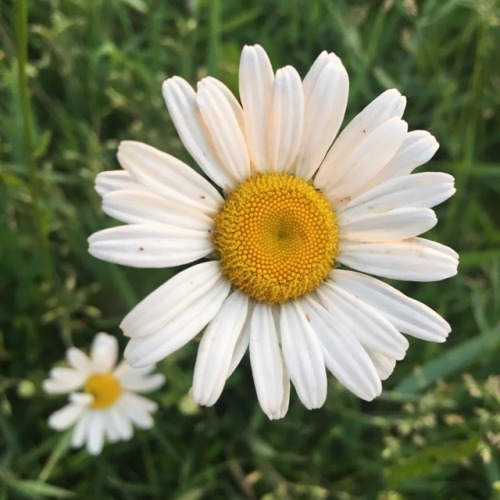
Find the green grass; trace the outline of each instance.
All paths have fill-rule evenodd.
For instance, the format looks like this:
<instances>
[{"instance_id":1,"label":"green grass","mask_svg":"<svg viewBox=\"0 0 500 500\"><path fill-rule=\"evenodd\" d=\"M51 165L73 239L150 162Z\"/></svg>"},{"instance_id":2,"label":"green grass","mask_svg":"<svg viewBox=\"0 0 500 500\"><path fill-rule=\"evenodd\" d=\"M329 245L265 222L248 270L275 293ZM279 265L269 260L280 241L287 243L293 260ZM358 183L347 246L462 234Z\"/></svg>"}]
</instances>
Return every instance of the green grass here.
<instances>
[{"instance_id":1,"label":"green grass","mask_svg":"<svg viewBox=\"0 0 500 500\"><path fill-rule=\"evenodd\" d=\"M22 11L23 1L0 0L0 290L0 498L158 498L373 499L429 498L488 499L500 495L500 378L498 372L500 352L500 166L497 155L500 142L500 3L496 0L446 0L363 2L317 0L265 1L40 0L27 2L27 22ZM108 446L97 459L70 449L68 435L52 432L46 424L48 415L63 404L64 398L47 398L40 383L70 344L85 347L100 329L117 335L122 348L126 344L117 326L126 312L172 273L124 268L96 260L87 253L87 235L110 224L92 187L96 173L117 167L114 150L121 139L141 140L191 162L178 139L162 100L160 86L164 78L178 73L192 83L207 74L219 77L236 92L239 54L244 43L261 43L277 67L292 63L303 75L322 49L334 51L342 58L351 78L349 119L384 89L395 86L409 98L405 118L413 129L430 129L442 146L427 169L449 172L456 177L457 194L437 210L440 222L431 237L456 249L462 257L458 276L440 283L398 285L401 290L437 309L454 327L447 344L433 345L412 339L408 355L385 384L383 396L371 404L360 402L330 378L329 397L323 409L308 413L293 393L289 414L283 421L269 422L257 405L247 360L232 377L215 408L199 409L185 395L190 387L196 347L193 342L159 365L169 382L156 396L160 406L153 431L137 433L131 442Z\"/></svg>"}]
</instances>

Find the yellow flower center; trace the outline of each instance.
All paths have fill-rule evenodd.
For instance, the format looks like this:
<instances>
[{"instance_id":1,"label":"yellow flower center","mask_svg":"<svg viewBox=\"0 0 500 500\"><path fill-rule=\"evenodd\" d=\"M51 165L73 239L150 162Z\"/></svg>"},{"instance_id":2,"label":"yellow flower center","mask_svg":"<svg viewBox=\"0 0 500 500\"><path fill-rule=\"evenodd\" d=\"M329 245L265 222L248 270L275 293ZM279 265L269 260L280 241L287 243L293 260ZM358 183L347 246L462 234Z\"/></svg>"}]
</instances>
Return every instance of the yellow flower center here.
<instances>
[{"instance_id":1,"label":"yellow flower center","mask_svg":"<svg viewBox=\"0 0 500 500\"><path fill-rule=\"evenodd\" d=\"M220 253L222 270L227 279L239 290L257 300L275 304L298 298L314 290L330 272L338 251L338 234L336 214L322 194L301 178L281 173L270 173L255 176L242 183L230 195L215 218L214 242Z\"/></svg>"},{"instance_id":2,"label":"yellow flower center","mask_svg":"<svg viewBox=\"0 0 500 500\"><path fill-rule=\"evenodd\" d=\"M90 394L94 397L94 401L91 405L92 408L97 409L102 409L110 406L116 402L122 391L121 385L113 375L109 373L95 373L88 378L84 386L84 392Z\"/></svg>"}]
</instances>

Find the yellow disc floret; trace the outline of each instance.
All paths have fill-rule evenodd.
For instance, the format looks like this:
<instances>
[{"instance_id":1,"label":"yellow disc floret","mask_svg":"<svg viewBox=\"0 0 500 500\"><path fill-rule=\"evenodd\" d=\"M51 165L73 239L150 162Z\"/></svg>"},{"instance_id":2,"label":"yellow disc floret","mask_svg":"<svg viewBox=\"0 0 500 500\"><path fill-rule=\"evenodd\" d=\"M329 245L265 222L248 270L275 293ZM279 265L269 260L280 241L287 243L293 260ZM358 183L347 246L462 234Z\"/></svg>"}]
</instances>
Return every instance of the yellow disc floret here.
<instances>
[{"instance_id":1,"label":"yellow disc floret","mask_svg":"<svg viewBox=\"0 0 500 500\"><path fill-rule=\"evenodd\" d=\"M121 385L113 375L109 373L95 373L88 378L84 386L84 392L90 394L94 397L94 401L90 406L95 409L102 409L110 406L116 402L122 391Z\"/></svg>"},{"instance_id":2,"label":"yellow disc floret","mask_svg":"<svg viewBox=\"0 0 500 500\"><path fill-rule=\"evenodd\" d=\"M257 300L276 304L300 297L314 290L330 272L338 251L338 234L336 214L322 194L301 178L281 173L271 173L254 176L240 185L231 193L215 218L214 242L220 254L222 271L229 281L239 290Z\"/></svg>"}]
</instances>

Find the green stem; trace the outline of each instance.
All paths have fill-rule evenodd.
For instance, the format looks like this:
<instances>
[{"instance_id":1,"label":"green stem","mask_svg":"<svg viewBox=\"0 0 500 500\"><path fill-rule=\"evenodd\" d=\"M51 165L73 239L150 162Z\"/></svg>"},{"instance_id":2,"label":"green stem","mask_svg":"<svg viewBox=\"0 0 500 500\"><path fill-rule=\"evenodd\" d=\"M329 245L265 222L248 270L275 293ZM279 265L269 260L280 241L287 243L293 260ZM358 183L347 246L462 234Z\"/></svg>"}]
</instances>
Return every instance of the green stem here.
<instances>
[{"instance_id":1,"label":"green stem","mask_svg":"<svg viewBox=\"0 0 500 500\"><path fill-rule=\"evenodd\" d=\"M44 267L44 271L49 283L53 283L53 268L48 239L44 226L42 213L40 205L39 185L32 138L31 112L26 69L27 63L28 39L28 20L26 0L17 0L16 5L16 22L18 80L19 95L22 113L22 118L23 138L29 174L30 190L32 201L33 216L40 250L42 256Z\"/></svg>"}]
</instances>

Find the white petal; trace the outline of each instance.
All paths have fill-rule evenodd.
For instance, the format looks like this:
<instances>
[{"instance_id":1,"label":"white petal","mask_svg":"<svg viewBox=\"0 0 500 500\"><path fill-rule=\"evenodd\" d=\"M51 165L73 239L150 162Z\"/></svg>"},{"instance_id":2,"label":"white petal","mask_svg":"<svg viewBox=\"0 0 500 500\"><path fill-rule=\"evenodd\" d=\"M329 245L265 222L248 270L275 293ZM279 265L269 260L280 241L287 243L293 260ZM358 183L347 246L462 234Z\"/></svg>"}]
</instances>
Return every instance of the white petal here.
<instances>
[{"instance_id":1,"label":"white petal","mask_svg":"<svg viewBox=\"0 0 500 500\"><path fill-rule=\"evenodd\" d=\"M241 56L239 72L239 89L240 97L243 107L246 135L251 157L255 168L259 172L264 172L268 170L269 162L269 154L267 147L272 101L272 93L274 76L271 63L264 49L258 45L244 47Z\"/></svg>"},{"instance_id":2,"label":"white petal","mask_svg":"<svg viewBox=\"0 0 500 500\"><path fill-rule=\"evenodd\" d=\"M233 355L227 377L229 378L241 361L244 355L247 351L249 346L250 330L250 322L252 315L252 305L250 302L249 307L247 314L247 318L246 322L241 331L236 342L234 349Z\"/></svg>"},{"instance_id":3,"label":"white petal","mask_svg":"<svg viewBox=\"0 0 500 500\"><path fill-rule=\"evenodd\" d=\"M77 448L82 447L87 439L88 430L89 422L93 411L86 411L82 413L80 418L76 424L72 435L72 439L71 443L72 447Z\"/></svg>"},{"instance_id":4,"label":"white petal","mask_svg":"<svg viewBox=\"0 0 500 500\"><path fill-rule=\"evenodd\" d=\"M300 76L293 67L288 66L277 71L274 81L272 102L271 125L268 131L269 168L274 171L288 171L296 157L299 149L303 131L304 100Z\"/></svg>"},{"instance_id":5,"label":"white petal","mask_svg":"<svg viewBox=\"0 0 500 500\"><path fill-rule=\"evenodd\" d=\"M420 339L443 343L451 330L450 326L440 315L424 304L408 297L391 286L375 278L356 272L345 270L334 270L331 276L332 280L340 287L376 308L381 313L400 331Z\"/></svg>"},{"instance_id":6,"label":"white petal","mask_svg":"<svg viewBox=\"0 0 500 500\"><path fill-rule=\"evenodd\" d=\"M321 345L299 302L290 301L281 305L280 328L283 354L288 374L302 403L309 409L319 408L324 404L327 392L327 381L322 349Z\"/></svg>"},{"instance_id":7,"label":"white petal","mask_svg":"<svg viewBox=\"0 0 500 500\"><path fill-rule=\"evenodd\" d=\"M75 424L82 414L85 408L84 406L77 404L69 404L50 415L48 421L48 425L52 428L59 431L65 430Z\"/></svg>"},{"instance_id":8,"label":"white petal","mask_svg":"<svg viewBox=\"0 0 500 500\"><path fill-rule=\"evenodd\" d=\"M290 394L291 384L290 379L287 372L285 368L285 363L282 351L280 351L281 358L281 362L283 366L283 379L282 383L283 387L283 394L281 404L279 410L276 414L268 415L270 419L280 419L284 417L287 413L289 406Z\"/></svg>"},{"instance_id":9,"label":"white petal","mask_svg":"<svg viewBox=\"0 0 500 500\"><path fill-rule=\"evenodd\" d=\"M172 202L210 215L218 211L223 202L222 198L213 186L193 169L174 157L143 143L132 141L121 141L117 155L120 163L141 185Z\"/></svg>"},{"instance_id":10,"label":"white petal","mask_svg":"<svg viewBox=\"0 0 500 500\"><path fill-rule=\"evenodd\" d=\"M343 120L347 104L349 81L347 73L341 61L336 55L323 52L317 59L304 79L303 83L304 99L304 131L294 173L296 175L307 180L311 177L318 168L339 130Z\"/></svg>"},{"instance_id":11,"label":"white petal","mask_svg":"<svg viewBox=\"0 0 500 500\"><path fill-rule=\"evenodd\" d=\"M381 243L363 243L340 241L338 261L347 266L360 271L388 278L412 281L436 281L448 278L455 275L457 271L458 259L457 254L447 247L421 238L412 238L401 242Z\"/></svg>"},{"instance_id":12,"label":"white petal","mask_svg":"<svg viewBox=\"0 0 500 500\"><path fill-rule=\"evenodd\" d=\"M345 159L356 146L373 132L377 128L382 124L394 117L401 118L406 104L406 99L395 89L385 91L360 112L345 128L332 146L328 153L315 178L315 183L318 187L322 188L330 183L330 177L340 163L345 163Z\"/></svg>"},{"instance_id":13,"label":"white petal","mask_svg":"<svg viewBox=\"0 0 500 500\"><path fill-rule=\"evenodd\" d=\"M239 102L229 88L220 81L215 78L209 76L204 79L207 83L208 82L219 90L226 99L231 108L235 118L241 131L244 131L244 120L243 111L241 106Z\"/></svg>"},{"instance_id":14,"label":"white petal","mask_svg":"<svg viewBox=\"0 0 500 500\"><path fill-rule=\"evenodd\" d=\"M89 253L95 257L110 262L140 268L160 268L177 266L192 262L208 255L214 248L209 231L200 231L151 222L147 223L127 225L109 228L96 232L89 237Z\"/></svg>"},{"instance_id":15,"label":"white petal","mask_svg":"<svg viewBox=\"0 0 500 500\"><path fill-rule=\"evenodd\" d=\"M196 99L196 93L186 81L176 76L163 82L162 91L168 110L184 146L206 175L225 190L235 182L226 171L219 164L219 160L213 146L210 142L208 131L201 116Z\"/></svg>"},{"instance_id":16,"label":"white petal","mask_svg":"<svg viewBox=\"0 0 500 500\"><path fill-rule=\"evenodd\" d=\"M382 387L375 367L363 346L349 330L339 317L334 317L321 305L309 297L302 302L303 308L307 315L312 327L322 346L325 365L332 374L337 378L339 382L361 399L371 401L381 393Z\"/></svg>"},{"instance_id":17,"label":"white petal","mask_svg":"<svg viewBox=\"0 0 500 500\"><path fill-rule=\"evenodd\" d=\"M373 363L377 372L379 377L382 381L387 379L392 373L394 369L396 364L396 360L378 352L366 349L366 351Z\"/></svg>"},{"instance_id":18,"label":"white petal","mask_svg":"<svg viewBox=\"0 0 500 500\"><path fill-rule=\"evenodd\" d=\"M99 173L96 177L95 184L95 189L101 197L108 193L119 190L129 190L146 191L146 188L134 180L128 172L123 170L117 170L115 171L107 171Z\"/></svg>"},{"instance_id":19,"label":"white petal","mask_svg":"<svg viewBox=\"0 0 500 500\"><path fill-rule=\"evenodd\" d=\"M249 154L243 132L234 113L231 105L227 98L210 79L203 79L198 83L197 102L202 117L209 131L212 142L221 166L233 181L228 187L233 188L251 176Z\"/></svg>"},{"instance_id":20,"label":"white petal","mask_svg":"<svg viewBox=\"0 0 500 500\"><path fill-rule=\"evenodd\" d=\"M429 132L420 130L408 132L399 149L393 158L380 172L374 179L374 183L378 184L396 176L408 175L417 167L427 162L432 158L439 147L439 143Z\"/></svg>"},{"instance_id":21,"label":"white petal","mask_svg":"<svg viewBox=\"0 0 500 500\"><path fill-rule=\"evenodd\" d=\"M116 338L105 333L101 332L96 335L92 344L90 356L94 365L95 370L102 373L112 371L116 363L118 355L118 343Z\"/></svg>"},{"instance_id":22,"label":"white petal","mask_svg":"<svg viewBox=\"0 0 500 500\"><path fill-rule=\"evenodd\" d=\"M376 242L379 241L396 241L417 236L429 230L436 225L437 219L434 211L428 208L399 208L382 213L374 214L366 213L357 217L353 217L348 218L344 212L338 215L339 229L340 238L352 241Z\"/></svg>"},{"instance_id":23,"label":"white petal","mask_svg":"<svg viewBox=\"0 0 500 500\"><path fill-rule=\"evenodd\" d=\"M122 360L119 364L115 369L113 373L115 377L121 380L130 381L144 378L152 372L156 368L156 364L152 364L144 367L138 368L134 368L129 365L126 360Z\"/></svg>"},{"instance_id":24,"label":"white petal","mask_svg":"<svg viewBox=\"0 0 500 500\"><path fill-rule=\"evenodd\" d=\"M249 352L253 378L259 403L262 409L270 419L280 418L282 403L285 391L284 376L285 370L280 350L277 328L274 319L271 305L259 301L254 307L251 318Z\"/></svg>"},{"instance_id":25,"label":"white petal","mask_svg":"<svg viewBox=\"0 0 500 500\"><path fill-rule=\"evenodd\" d=\"M110 443L115 443L121 439L120 435L117 429L114 424L113 418L111 415L112 411L116 411L116 406L112 406L103 411L104 419L104 426L105 436Z\"/></svg>"},{"instance_id":26,"label":"white petal","mask_svg":"<svg viewBox=\"0 0 500 500\"><path fill-rule=\"evenodd\" d=\"M370 181L387 163L394 155L401 144L407 131L407 123L396 117L385 122L364 138L347 153L342 160L337 160L335 166L331 170L328 182L323 185L315 182L317 186L324 189L325 195L331 200L343 200L347 199ZM326 167L331 160L329 152L321 168Z\"/></svg>"},{"instance_id":27,"label":"white petal","mask_svg":"<svg viewBox=\"0 0 500 500\"><path fill-rule=\"evenodd\" d=\"M184 300L186 307L160 330L151 335L134 338L129 342L125 351L125 357L132 366L138 367L157 362L183 346L193 338L212 320L230 291L230 285L224 278L220 278L203 296L193 293L189 300Z\"/></svg>"},{"instance_id":28,"label":"white petal","mask_svg":"<svg viewBox=\"0 0 500 500\"><path fill-rule=\"evenodd\" d=\"M94 396L88 393L80 392L74 392L69 395L69 402L85 406L90 406L94 401Z\"/></svg>"},{"instance_id":29,"label":"white petal","mask_svg":"<svg viewBox=\"0 0 500 500\"><path fill-rule=\"evenodd\" d=\"M146 429L153 427L154 423L151 413L157 411L157 404L154 402L136 394L124 394L123 400L122 413L136 425L141 428Z\"/></svg>"},{"instance_id":30,"label":"white petal","mask_svg":"<svg viewBox=\"0 0 500 500\"><path fill-rule=\"evenodd\" d=\"M148 412L152 413L157 411L158 405L156 402L137 394L129 392L125 392L122 399L120 400L120 404L122 409L122 413L126 414L130 411L130 407L138 408L142 411Z\"/></svg>"},{"instance_id":31,"label":"white petal","mask_svg":"<svg viewBox=\"0 0 500 500\"><path fill-rule=\"evenodd\" d=\"M128 441L133 435L133 429L132 425L127 416L122 413L123 409L118 401L117 405L113 406L108 409L107 415L108 421L107 426L111 428L111 425L121 440Z\"/></svg>"},{"instance_id":32,"label":"white petal","mask_svg":"<svg viewBox=\"0 0 500 500\"><path fill-rule=\"evenodd\" d=\"M70 347L66 353L66 358L69 364L75 369L84 375L88 375L93 370L93 366L92 362L89 358L83 351L79 349L74 347Z\"/></svg>"},{"instance_id":33,"label":"white petal","mask_svg":"<svg viewBox=\"0 0 500 500\"><path fill-rule=\"evenodd\" d=\"M105 425L103 412L99 412L95 411L90 413L90 416L87 429L87 451L92 455L97 455L101 453L103 447L106 430Z\"/></svg>"},{"instance_id":34,"label":"white petal","mask_svg":"<svg viewBox=\"0 0 500 500\"><path fill-rule=\"evenodd\" d=\"M374 308L355 296L348 293L335 283L326 281L317 291L323 305L334 318L338 318L337 323L342 322L346 330L356 337L363 346L379 352L398 360L403 359L409 344L406 338L398 332L396 328L381 314Z\"/></svg>"},{"instance_id":35,"label":"white petal","mask_svg":"<svg viewBox=\"0 0 500 500\"><path fill-rule=\"evenodd\" d=\"M170 202L164 198L150 192L142 191L121 190L106 194L103 198L103 209L106 214L116 219L129 224L133 224L155 222L177 227L201 231L208 231L212 229L213 223L212 219L207 215L200 211L192 210L181 205Z\"/></svg>"},{"instance_id":36,"label":"white petal","mask_svg":"<svg viewBox=\"0 0 500 500\"><path fill-rule=\"evenodd\" d=\"M194 372L193 384L190 394L194 401L201 405L212 406L220 397L230 370L236 344L246 320L249 300L248 296L238 292L234 292L226 298L213 320L209 324L202 337L198 350Z\"/></svg>"},{"instance_id":37,"label":"white petal","mask_svg":"<svg viewBox=\"0 0 500 500\"><path fill-rule=\"evenodd\" d=\"M43 389L50 394L59 394L71 392L83 386L86 379L86 374L70 368L62 367L53 367L49 373L50 377L43 382Z\"/></svg>"},{"instance_id":38,"label":"white petal","mask_svg":"<svg viewBox=\"0 0 500 500\"><path fill-rule=\"evenodd\" d=\"M165 382L165 375L158 373L147 377L135 377L121 378L120 381L123 388L130 391L137 392L148 392L153 391L161 387Z\"/></svg>"},{"instance_id":39,"label":"white petal","mask_svg":"<svg viewBox=\"0 0 500 500\"><path fill-rule=\"evenodd\" d=\"M338 210L347 219L353 218L365 213L378 214L388 210L405 207L430 208L442 202L454 194L454 179L451 175L439 172L426 172L398 177L389 180L368 190L364 191Z\"/></svg>"},{"instance_id":40,"label":"white petal","mask_svg":"<svg viewBox=\"0 0 500 500\"><path fill-rule=\"evenodd\" d=\"M128 313L122 321L120 326L126 336L133 337L141 337L154 334L176 319L182 318L183 322L189 320L190 310L196 303L204 300L221 279L220 263L216 261L209 261L192 266L178 273L146 297Z\"/></svg>"}]
</instances>

